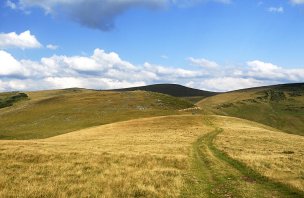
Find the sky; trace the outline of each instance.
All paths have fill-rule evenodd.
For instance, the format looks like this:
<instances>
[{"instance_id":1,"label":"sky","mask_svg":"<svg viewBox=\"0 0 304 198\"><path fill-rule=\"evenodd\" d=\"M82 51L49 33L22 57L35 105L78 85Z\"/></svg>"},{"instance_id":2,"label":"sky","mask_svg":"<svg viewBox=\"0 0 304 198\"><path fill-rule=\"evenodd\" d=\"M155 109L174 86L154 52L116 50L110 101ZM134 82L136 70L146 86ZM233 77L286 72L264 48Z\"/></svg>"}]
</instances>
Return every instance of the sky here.
<instances>
[{"instance_id":1,"label":"sky","mask_svg":"<svg viewBox=\"0 0 304 198\"><path fill-rule=\"evenodd\" d=\"M205 90L218 91L226 91L244 88L275 84L304 82L304 0L39 0L0 0L0 92L11 91L25 91L77 87L97 89L108 89L138 86L160 83L174 83Z\"/></svg>"}]
</instances>

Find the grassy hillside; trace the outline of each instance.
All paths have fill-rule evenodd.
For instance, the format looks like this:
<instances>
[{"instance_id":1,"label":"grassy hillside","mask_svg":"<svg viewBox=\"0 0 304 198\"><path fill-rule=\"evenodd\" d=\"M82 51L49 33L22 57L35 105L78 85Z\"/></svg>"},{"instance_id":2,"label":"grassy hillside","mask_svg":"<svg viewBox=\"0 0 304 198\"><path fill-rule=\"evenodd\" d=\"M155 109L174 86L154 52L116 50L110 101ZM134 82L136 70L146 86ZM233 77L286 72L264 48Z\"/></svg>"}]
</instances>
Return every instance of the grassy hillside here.
<instances>
[{"instance_id":1,"label":"grassy hillside","mask_svg":"<svg viewBox=\"0 0 304 198\"><path fill-rule=\"evenodd\" d=\"M57 90L22 93L6 93L0 94L1 103L11 103L0 109L0 182L0 197L249 197L272 197L285 198L304 197L303 166L304 168L303 154L304 140L301 136L284 133L277 129L261 124L262 123L302 135L303 118L304 84L292 84L243 90L221 94L204 99L198 103L203 110L193 106L191 102L160 93L141 91L125 91L121 92L78 89ZM243 117L261 122L258 123L238 118L215 115L201 115L207 112Z\"/></svg>"},{"instance_id":2,"label":"grassy hillside","mask_svg":"<svg viewBox=\"0 0 304 198\"><path fill-rule=\"evenodd\" d=\"M274 130L274 129L260 125L259 124L239 119L224 117L216 117L215 123L223 129L223 132L218 135L215 142L216 146L233 158L244 163L264 176L278 182L284 183L303 192L304 192L304 149L304 137L288 134Z\"/></svg>"},{"instance_id":3,"label":"grassy hillside","mask_svg":"<svg viewBox=\"0 0 304 198\"><path fill-rule=\"evenodd\" d=\"M253 161L269 157L269 152L279 159L295 162L278 164L279 172L290 179L276 178L264 171L264 163L256 163L253 167L262 174L281 181L282 185L248 174L246 169L242 170L222 157L213 147L214 134L218 134L215 128L223 126L224 131L220 133L215 145L226 151L225 146L231 142L231 148L227 150L229 155L241 160L238 156L243 154L240 150L233 150L232 145L238 138L230 138L230 133L236 137L242 134L244 129L254 129L264 134L265 129L260 124L241 122L245 124L239 125L239 120L234 118L226 119L219 117L213 117L193 115L180 115L149 118L128 121L89 128L54 137L41 140L0 140L0 197L141 197L269 197L288 198L301 197L302 193L295 192L284 186L291 180L299 190L303 187L301 183L302 179L295 174L302 172L301 164L303 165L302 153L303 141L288 134L276 136L277 132L269 132L276 142L269 142L270 148L265 147L265 136L255 136L254 141L248 141L244 148L246 152L250 152ZM248 166L252 166L252 161L243 160ZM283 151L293 151L295 154L284 154ZM256 155L249 150L255 146ZM239 140L245 142L245 136ZM284 136L285 142L279 139ZM235 148L239 149L239 141ZM287 150L286 145L291 145ZM271 148L276 150L265 150ZM229 142L225 142L228 137Z\"/></svg>"},{"instance_id":4,"label":"grassy hillside","mask_svg":"<svg viewBox=\"0 0 304 198\"><path fill-rule=\"evenodd\" d=\"M0 109L0 139L28 139L45 138L93 126L105 124L124 120L128 120L136 118L157 116L161 115L178 114L178 110L188 108L194 105L184 100L178 99L167 95L156 93L140 91L128 92L108 92L80 89L68 89L64 90L42 91L25 93L29 96L29 100L24 100L18 103L13 106Z\"/></svg>"},{"instance_id":5,"label":"grassy hillside","mask_svg":"<svg viewBox=\"0 0 304 198\"><path fill-rule=\"evenodd\" d=\"M214 113L222 115L227 115L251 120L271 126L280 129L289 133L304 135L304 84L288 84L282 85L248 89L230 92L221 94L201 100L197 105Z\"/></svg>"},{"instance_id":6,"label":"grassy hillside","mask_svg":"<svg viewBox=\"0 0 304 198\"><path fill-rule=\"evenodd\" d=\"M195 89L175 84L157 84L153 85L149 85L147 86L128 88L115 90L118 91L133 91L137 90L148 91L159 93L161 93L177 97L182 97L187 100L196 102L202 99L207 97L216 95L218 93L214 92L204 91L203 90Z\"/></svg>"},{"instance_id":7,"label":"grassy hillside","mask_svg":"<svg viewBox=\"0 0 304 198\"><path fill-rule=\"evenodd\" d=\"M207 133L210 127L201 125L201 118L197 116L168 117L150 118L100 126L42 140L20 141L4 140L0 141L0 197L103 197L178 197L181 193L184 181L183 177L189 168L191 143L202 133Z\"/></svg>"}]
</instances>

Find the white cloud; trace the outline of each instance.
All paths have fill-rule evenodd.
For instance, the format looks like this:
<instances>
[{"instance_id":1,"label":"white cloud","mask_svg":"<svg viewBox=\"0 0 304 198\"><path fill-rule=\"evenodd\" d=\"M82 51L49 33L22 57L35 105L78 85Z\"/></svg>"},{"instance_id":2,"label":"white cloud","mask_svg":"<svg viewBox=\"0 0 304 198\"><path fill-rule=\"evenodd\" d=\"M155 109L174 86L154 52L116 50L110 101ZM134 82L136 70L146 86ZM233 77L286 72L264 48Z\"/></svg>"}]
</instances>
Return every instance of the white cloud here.
<instances>
[{"instance_id":1,"label":"white cloud","mask_svg":"<svg viewBox=\"0 0 304 198\"><path fill-rule=\"evenodd\" d=\"M59 46L51 44L48 44L46 47L51 50L55 50L59 48Z\"/></svg>"},{"instance_id":2,"label":"white cloud","mask_svg":"<svg viewBox=\"0 0 304 198\"><path fill-rule=\"evenodd\" d=\"M297 4L304 4L304 0L289 0L292 2L290 3Z\"/></svg>"},{"instance_id":3,"label":"white cloud","mask_svg":"<svg viewBox=\"0 0 304 198\"><path fill-rule=\"evenodd\" d=\"M16 60L12 55L5 51L1 51L0 56L0 75L6 80L2 82L1 89L12 90L17 89L17 84L19 85L24 81L24 87L18 86L21 89L30 89L34 90L41 89L77 87L94 88L106 89L107 88L117 88L142 85L165 81L166 82L177 83L181 81L185 82L190 79L203 77L206 73L202 71L196 71L180 68L168 67L146 63L141 66L136 66L129 62L121 59L117 53L113 52L108 53L100 49L95 49L91 56L54 56L41 58L41 61L23 60Z\"/></svg>"},{"instance_id":4,"label":"white cloud","mask_svg":"<svg viewBox=\"0 0 304 198\"><path fill-rule=\"evenodd\" d=\"M95 60L88 57L58 57L58 59L57 61L62 63L73 69L77 71L96 72L102 71L103 70L102 65L98 64ZM60 66L60 63L59 64Z\"/></svg>"},{"instance_id":5,"label":"white cloud","mask_svg":"<svg viewBox=\"0 0 304 198\"><path fill-rule=\"evenodd\" d=\"M298 82L304 82L304 69L300 68L291 68L289 69L278 66L271 63L267 63L259 60L255 60L253 61L248 61L247 66L243 67L228 67L230 68L221 67L222 73L220 73L216 70L208 76L201 78L194 78L190 81L184 84L196 88L214 91L228 91L245 88L251 87L255 87L267 85L287 83Z\"/></svg>"},{"instance_id":6,"label":"white cloud","mask_svg":"<svg viewBox=\"0 0 304 198\"><path fill-rule=\"evenodd\" d=\"M102 88L105 89L110 89L123 88L137 86L142 86L146 85L145 82L135 82L121 81L113 79L105 78L97 78L89 77L91 78L77 77L50 77L43 80L48 83L49 83L50 86L56 88L78 87L88 87L98 89Z\"/></svg>"},{"instance_id":7,"label":"white cloud","mask_svg":"<svg viewBox=\"0 0 304 198\"><path fill-rule=\"evenodd\" d=\"M0 50L0 64L1 62L0 69L0 77L3 76L8 76L19 75L21 71L22 73L22 68L20 62L15 59L12 55L2 50Z\"/></svg>"},{"instance_id":8,"label":"white cloud","mask_svg":"<svg viewBox=\"0 0 304 198\"><path fill-rule=\"evenodd\" d=\"M275 65L271 63L266 63L262 61L256 60L255 61L251 61L247 62L248 67L249 65L249 69L246 74L245 72L244 75L245 75L261 79L273 80L277 80L298 81L303 81L304 79L304 69L285 69L279 66Z\"/></svg>"},{"instance_id":9,"label":"white cloud","mask_svg":"<svg viewBox=\"0 0 304 198\"><path fill-rule=\"evenodd\" d=\"M113 52L107 53L103 50L99 49L95 49L92 58L97 61L102 65L104 65L109 68L119 68L123 70L132 70L136 68L135 66L128 62L121 59L117 53Z\"/></svg>"},{"instance_id":10,"label":"white cloud","mask_svg":"<svg viewBox=\"0 0 304 198\"><path fill-rule=\"evenodd\" d=\"M191 57L188 58L189 61L192 65L204 67L209 68L217 68L219 66L216 62L205 59L204 58L198 59Z\"/></svg>"},{"instance_id":11,"label":"white cloud","mask_svg":"<svg viewBox=\"0 0 304 198\"><path fill-rule=\"evenodd\" d=\"M283 78L284 76L283 71L282 73L281 68L275 65L270 63L267 63L257 60L253 61L251 61L247 62L247 64L250 68L248 75L257 77L266 78Z\"/></svg>"},{"instance_id":12,"label":"white cloud","mask_svg":"<svg viewBox=\"0 0 304 198\"><path fill-rule=\"evenodd\" d=\"M280 7L269 7L268 10L269 12L276 13L284 13L284 9L281 5Z\"/></svg>"},{"instance_id":13,"label":"white cloud","mask_svg":"<svg viewBox=\"0 0 304 198\"><path fill-rule=\"evenodd\" d=\"M168 81L175 81L179 79L186 79L197 78L205 76L207 73L203 71L197 70L188 70L181 68L168 67L157 65L152 64L148 63L144 63L144 69L157 75L158 77L158 79L165 79Z\"/></svg>"},{"instance_id":14,"label":"white cloud","mask_svg":"<svg viewBox=\"0 0 304 198\"><path fill-rule=\"evenodd\" d=\"M98 89L109 89L144 85L158 83L176 83L190 86L196 88L217 91L224 91L250 87L257 86L281 83L298 82L304 81L304 69L299 68L291 69L284 68L271 63L267 63L259 60L249 61L242 67L227 67L218 66L218 70L213 70L207 71L201 68L189 70L191 69L171 67L148 63L141 65L136 65L124 60L116 52L106 52L101 49L95 49L91 56L84 55L80 56L59 56L43 57L40 61L26 60L18 60L6 51L0 50L0 91L21 90L35 90L76 87L80 87Z\"/></svg>"},{"instance_id":15,"label":"white cloud","mask_svg":"<svg viewBox=\"0 0 304 198\"><path fill-rule=\"evenodd\" d=\"M206 0L114 0L48 0L19 0L17 5L19 9L24 10L29 9L32 7L39 7L43 9L48 14L53 14L57 15L62 14L68 17L72 20L83 25L88 27L102 30L107 31L111 30L114 26L114 22L116 17L131 8L138 7L142 7L151 9L160 8L173 5L183 7L191 6L198 3ZM230 0L207 0L210 1L221 3L230 3Z\"/></svg>"},{"instance_id":16,"label":"white cloud","mask_svg":"<svg viewBox=\"0 0 304 198\"><path fill-rule=\"evenodd\" d=\"M0 49L13 48L19 48L23 49L30 48L39 48L42 46L35 36L31 34L32 33L28 30L24 32L19 34L19 35L14 32L8 33L0 33Z\"/></svg>"},{"instance_id":17,"label":"white cloud","mask_svg":"<svg viewBox=\"0 0 304 198\"><path fill-rule=\"evenodd\" d=\"M196 86L202 87L200 88L203 89L217 91L221 91L219 92L226 91L230 91L238 89L246 88L251 87L256 87L260 86L265 85L265 82L261 81L262 80L257 80L253 78L248 78L228 77L223 77L217 78L215 77L213 78L202 80L200 84Z\"/></svg>"},{"instance_id":18,"label":"white cloud","mask_svg":"<svg viewBox=\"0 0 304 198\"><path fill-rule=\"evenodd\" d=\"M148 82L151 82L160 79L159 75L143 67L134 65L121 59L117 53L112 52L108 53L100 49L96 49L92 56L56 56L41 58L41 61L23 60L16 60L12 55L5 51L0 51L0 75L2 80L0 86L0 90L30 90L60 88L76 87L95 88L105 89L144 85ZM175 77L186 75L187 71L185 70L178 69L175 75Z\"/></svg>"}]
</instances>

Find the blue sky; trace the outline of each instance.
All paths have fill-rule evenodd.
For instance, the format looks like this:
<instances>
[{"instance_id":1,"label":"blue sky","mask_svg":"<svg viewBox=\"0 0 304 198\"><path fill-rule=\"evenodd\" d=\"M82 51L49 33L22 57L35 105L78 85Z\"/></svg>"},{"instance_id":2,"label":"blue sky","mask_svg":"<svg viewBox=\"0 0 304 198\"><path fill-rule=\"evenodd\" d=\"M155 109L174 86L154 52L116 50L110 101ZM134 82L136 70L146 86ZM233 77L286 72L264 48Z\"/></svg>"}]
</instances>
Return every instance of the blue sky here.
<instances>
[{"instance_id":1,"label":"blue sky","mask_svg":"<svg viewBox=\"0 0 304 198\"><path fill-rule=\"evenodd\" d=\"M39 1L31 0L2 0L0 6L0 91L21 90L32 90L75 87L81 87L103 89L124 87L160 83L177 83L197 88L218 91L223 91L255 86L281 83L304 82L304 36L304 0L267 0L262 1L250 0L129 0L122 1L108 0L43 0Z\"/></svg>"}]
</instances>

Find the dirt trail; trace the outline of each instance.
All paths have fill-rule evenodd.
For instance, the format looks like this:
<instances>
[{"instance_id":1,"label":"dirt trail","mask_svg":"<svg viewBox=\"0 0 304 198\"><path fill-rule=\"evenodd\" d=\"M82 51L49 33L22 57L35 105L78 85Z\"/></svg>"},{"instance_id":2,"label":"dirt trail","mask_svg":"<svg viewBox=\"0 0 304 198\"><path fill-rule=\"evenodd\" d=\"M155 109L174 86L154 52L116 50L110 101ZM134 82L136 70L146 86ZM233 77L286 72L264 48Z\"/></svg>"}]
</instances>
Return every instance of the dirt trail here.
<instances>
[{"instance_id":1,"label":"dirt trail","mask_svg":"<svg viewBox=\"0 0 304 198\"><path fill-rule=\"evenodd\" d=\"M199 138L193 145L193 150L192 175L196 176L191 178L189 175L187 182L188 184L181 197L217 197L221 198L238 197L246 197L250 198L257 197L269 198L280 197L285 198L290 197L294 198L298 197L302 197L302 195L292 192L285 186L273 182L259 175L252 170L218 150L213 144L214 138L224 130L217 127L213 132L207 134Z\"/></svg>"}]
</instances>

